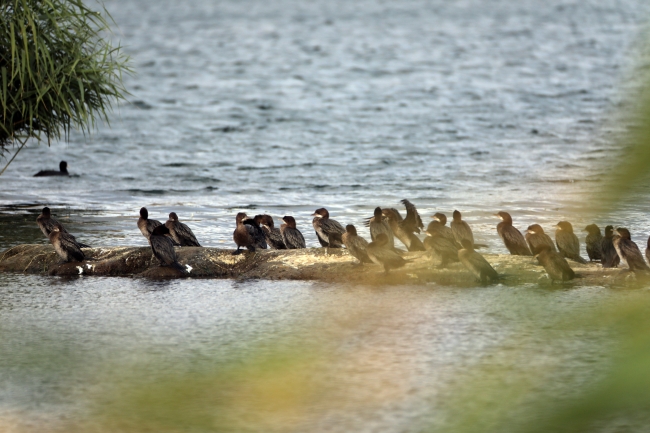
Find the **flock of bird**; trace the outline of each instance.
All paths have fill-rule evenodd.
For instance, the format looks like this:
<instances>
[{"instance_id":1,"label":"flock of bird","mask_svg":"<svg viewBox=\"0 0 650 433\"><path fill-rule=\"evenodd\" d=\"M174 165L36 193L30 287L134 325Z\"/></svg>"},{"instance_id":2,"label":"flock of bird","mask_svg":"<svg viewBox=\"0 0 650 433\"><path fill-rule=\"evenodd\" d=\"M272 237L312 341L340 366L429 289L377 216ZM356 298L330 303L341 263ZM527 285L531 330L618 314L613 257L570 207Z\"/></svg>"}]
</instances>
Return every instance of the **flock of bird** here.
<instances>
[{"instance_id":1,"label":"flock of bird","mask_svg":"<svg viewBox=\"0 0 650 433\"><path fill-rule=\"evenodd\" d=\"M485 258L474 249L488 247L475 243L472 230L459 211L454 210L452 222L447 227L447 216L436 212L425 231L426 237L423 242L418 236L424 229L424 224L415 206L406 199L401 201L407 210L404 219L397 209L376 207L373 216L364 221L370 230L371 242L359 236L354 225L344 227L330 216L326 208L319 208L313 214L312 224L321 245L329 255L329 249L346 247L349 253L358 260L359 264L374 263L383 267L386 272L404 266L409 260L404 258L406 251L395 247L395 237L410 251L422 251L436 259L438 266L443 267L452 262L460 262L482 283L499 281L499 275ZM576 277L567 260L586 263L580 254L580 242L568 220L556 224L555 243L539 224L529 225L524 236L514 225L509 213L501 211L494 215L502 220L495 228L511 255L534 256L545 269L550 279L566 281ZM257 215L252 218L240 211L235 217L236 226L232 236L237 248L232 254L241 254L245 248L252 252L262 249L297 249L306 248L305 240L292 216L283 216L281 228L276 228L271 215ZM617 267L622 259L632 272L650 275L650 269L637 245L632 241L628 230L624 228L615 229L610 225L606 227L604 237L596 224L586 226L586 251L590 261L599 261L604 268ZM165 223L149 218L147 209L143 207L136 225L148 241L154 255L162 266L170 266L184 273L186 269L178 263L174 247L202 247L191 230L173 211ZM36 221L41 230L48 238L64 262L86 260L82 249L89 246L79 242L52 216L49 208L45 207ZM645 254L650 263L650 238Z\"/></svg>"}]
</instances>

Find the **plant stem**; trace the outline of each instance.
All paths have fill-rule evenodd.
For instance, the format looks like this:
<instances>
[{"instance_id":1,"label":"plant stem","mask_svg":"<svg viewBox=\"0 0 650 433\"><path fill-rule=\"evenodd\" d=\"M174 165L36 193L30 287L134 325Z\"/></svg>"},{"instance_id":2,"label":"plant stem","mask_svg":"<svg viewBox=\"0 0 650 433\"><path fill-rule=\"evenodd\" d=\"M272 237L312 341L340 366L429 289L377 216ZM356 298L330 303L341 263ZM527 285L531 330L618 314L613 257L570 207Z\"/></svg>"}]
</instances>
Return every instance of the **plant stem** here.
<instances>
[{"instance_id":1,"label":"plant stem","mask_svg":"<svg viewBox=\"0 0 650 433\"><path fill-rule=\"evenodd\" d=\"M22 143L22 144L20 147L9 161L2 170L1 172L0 170L0 174L1 176L10 164L15 158L20 151L25 145L27 141L27 137Z\"/></svg>"}]
</instances>

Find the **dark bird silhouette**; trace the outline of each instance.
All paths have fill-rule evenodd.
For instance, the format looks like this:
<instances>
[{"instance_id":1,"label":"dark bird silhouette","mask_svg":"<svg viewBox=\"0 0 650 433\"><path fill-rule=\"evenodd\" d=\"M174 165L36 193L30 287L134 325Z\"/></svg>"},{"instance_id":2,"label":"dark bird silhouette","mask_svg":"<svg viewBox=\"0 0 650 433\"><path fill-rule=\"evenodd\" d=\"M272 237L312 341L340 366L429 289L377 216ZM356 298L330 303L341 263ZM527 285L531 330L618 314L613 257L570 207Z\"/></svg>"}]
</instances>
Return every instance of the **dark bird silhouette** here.
<instances>
[{"instance_id":1,"label":"dark bird silhouette","mask_svg":"<svg viewBox=\"0 0 650 433\"><path fill-rule=\"evenodd\" d=\"M171 238L169 229L165 225L156 226L150 235L149 241L153 254L160 263L161 266L169 266L183 273L187 273L187 269L178 263L173 243Z\"/></svg>"},{"instance_id":2,"label":"dark bird silhouette","mask_svg":"<svg viewBox=\"0 0 650 433\"><path fill-rule=\"evenodd\" d=\"M381 208L377 207L374 211L374 215L369 221L369 225L371 240L374 241L377 236L382 233L386 235L387 239L387 244L389 248L394 248L394 238L393 233L388 222L384 217Z\"/></svg>"},{"instance_id":3,"label":"dark bird silhouette","mask_svg":"<svg viewBox=\"0 0 650 433\"><path fill-rule=\"evenodd\" d=\"M51 211L48 207L44 207L41 214L37 217L36 221L39 227L44 235L49 238L50 234L54 228L58 228L60 232L64 233L69 235L72 240L81 248L90 248L90 246L86 244L78 242L75 237L67 232L63 225L51 216Z\"/></svg>"},{"instance_id":4,"label":"dark bird silhouette","mask_svg":"<svg viewBox=\"0 0 650 433\"><path fill-rule=\"evenodd\" d=\"M371 259L369 258L366 250L369 245L367 241L358 235L356 229L354 225L346 225L346 232L342 236L342 240L348 251L351 255L359 260L361 264L366 263L372 263Z\"/></svg>"},{"instance_id":5,"label":"dark bird silhouette","mask_svg":"<svg viewBox=\"0 0 650 433\"><path fill-rule=\"evenodd\" d=\"M460 248L460 244L456 242L456 240L451 228L446 226L447 219L446 215L440 213L436 213L431 217L435 221L430 222L427 228L427 233L434 230L439 233L444 237L456 243L457 247Z\"/></svg>"},{"instance_id":6,"label":"dark bird silhouette","mask_svg":"<svg viewBox=\"0 0 650 433\"><path fill-rule=\"evenodd\" d=\"M328 211L324 208L319 208L311 215L314 216L312 223L319 241L322 246L327 248L327 252L329 253L329 248L342 248L342 236L345 230L336 220L330 219Z\"/></svg>"},{"instance_id":7,"label":"dark bird silhouette","mask_svg":"<svg viewBox=\"0 0 650 433\"><path fill-rule=\"evenodd\" d=\"M563 281L567 281L575 278L575 274L564 257L559 253L554 251L547 245L543 245L541 251L535 256L539 262L544 268L552 281L558 280Z\"/></svg>"},{"instance_id":8,"label":"dark bird silhouette","mask_svg":"<svg viewBox=\"0 0 650 433\"><path fill-rule=\"evenodd\" d=\"M177 214L175 212L171 212L168 219L165 224L169 232L172 239L180 246L199 247L201 246L190 228L186 224L179 222Z\"/></svg>"},{"instance_id":9,"label":"dark bird silhouette","mask_svg":"<svg viewBox=\"0 0 650 433\"><path fill-rule=\"evenodd\" d=\"M498 217L502 220L497 226L497 232L502 239L506 247L512 255L532 256L532 255L524 237L513 225L512 218L507 212L501 211L494 215Z\"/></svg>"},{"instance_id":10,"label":"dark bird silhouette","mask_svg":"<svg viewBox=\"0 0 650 433\"><path fill-rule=\"evenodd\" d=\"M297 249L306 248L306 243L304 238L302 234L296 227L296 222L293 216L284 216L282 219L283 223L280 228L283 241L285 245L288 249Z\"/></svg>"},{"instance_id":11,"label":"dark bird silhouette","mask_svg":"<svg viewBox=\"0 0 650 433\"><path fill-rule=\"evenodd\" d=\"M34 175L34 177L55 176L69 176L69 174L67 170L67 162L65 161L61 161L59 165L59 171L51 170L44 170L40 171Z\"/></svg>"},{"instance_id":12,"label":"dark bird silhouette","mask_svg":"<svg viewBox=\"0 0 650 433\"><path fill-rule=\"evenodd\" d=\"M420 232L420 228L410 225L410 223L404 223L404 220L396 209L392 208L383 208L382 213L385 219L388 223L395 237L397 237L405 246L410 251L426 251L422 242L415 234L415 231ZM410 218L414 220L419 219L419 216L415 210L417 216ZM405 201L410 204L407 200L402 200ZM407 214L409 212L407 207Z\"/></svg>"},{"instance_id":13,"label":"dark bird silhouette","mask_svg":"<svg viewBox=\"0 0 650 433\"><path fill-rule=\"evenodd\" d=\"M140 216L138 220L137 225L143 236L148 240L151 234L155 228L162 225L161 221L150 219L148 217L148 211L144 206L140 210Z\"/></svg>"},{"instance_id":14,"label":"dark bird silhouette","mask_svg":"<svg viewBox=\"0 0 650 433\"><path fill-rule=\"evenodd\" d=\"M268 247L263 229L261 227L259 222L259 218L250 218L246 216L243 221L244 224L251 227L253 231L252 232L253 240L256 248L263 249L267 249Z\"/></svg>"},{"instance_id":15,"label":"dark bird silhouette","mask_svg":"<svg viewBox=\"0 0 650 433\"><path fill-rule=\"evenodd\" d=\"M50 241L59 257L65 262L75 261L82 262L85 258L84 254L80 248L79 244L76 241L73 236L66 232L60 231L60 228L55 226L52 229L49 235Z\"/></svg>"},{"instance_id":16,"label":"dark bird silhouette","mask_svg":"<svg viewBox=\"0 0 650 433\"><path fill-rule=\"evenodd\" d=\"M614 232L613 241L614 247L615 247L619 257L626 262L630 270L636 273L649 273L650 269L646 263L637 245L631 239L629 230L625 228L619 228Z\"/></svg>"},{"instance_id":17,"label":"dark bird silhouette","mask_svg":"<svg viewBox=\"0 0 650 433\"><path fill-rule=\"evenodd\" d=\"M287 249L284 242L280 229L274 227L274 223L273 218L269 215L263 214L265 215L256 215L255 219L260 225L262 229L267 243L270 249Z\"/></svg>"},{"instance_id":18,"label":"dark bird silhouette","mask_svg":"<svg viewBox=\"0 0 650 433\"><path fill-rule=\"evenodd\" d=\"M470 239L464 238L461 242L463 248L458 251L458 258L463 265L479 280L483 283L494 282L498 281L499 277L497 272L494 269L481 254L475 251Z\"/></svg>"},{"instance_id":19,"label":"dark bird silhouette","mask_svg":"<svg viewBox=\"0 0 650 433\"><path fill-rule=\"evenodd\" d=\"M560 221L556 227L555 239L559 252L565 257L580 263L587 263L580 255L580 245L579 240L573 231L573 228L570 222L566 221Z\"/></svg>"},{"instance_id":20,"label":"dark bird silhouette","mask_svg":"<svg viewBox=\"0 0 650 433\"><path fill-rule=\"evenodd\" d=\"M459 245L452 239L446 238L439 229L439 221L432 221L427 229L426 233L428 237L426 238L424 243L426 248L434 253L440 260L440 266L445 267L450 262L459 262L458 252L459 250ZM432 226L436 229L431 230Z\"/></svg>"},{"instance_id":21,"label":"dark bird silhouette","mask_svg":"<svg viewBox=\"0 0 650 433\"><path fill-rule=\"evenodd\" d=\"M603 239L600 228L595 224L591 224L585 227L584 231L588 232L586 239L586 250L590 261L600 261L602 258L601 249L602 239Z\"/></svg>"},{"instance_id":22,"label":"dark bird silhouette","mask_svg":"<svg viewBox=\"0 0 650 433\"><path fill-rule=\"evenodd\" d=\"M454 210L452 217L453 218L450 227L455 240L460 244L463 245L462 240L466 239L470 241L472 248L474 248L474 238L473 233L468 223L462 220L462 216L460 212L456 210Z\"/></svg>"},{"instance_id":23,"label":"dark bird silhouette","mask_svg":"<svg viewBox=\"0 0 650 433\"><path fill-rule=\"evenodd\" d=\"M407 213L406 217L400 224L401 228L407 232L412 233L420 233L424 226L420 216L415 206L408 199L404 199L399 202L405 206Z\"/></svg>"},{"instance_id":24,"label":"dark bird silhouette","mask_svg":"<svg viewBox=\"0 0 650 433\"><path fill-rule=\"evenodd\" d=\"M241 253L241 247L246 247L250 252L255 252L257 241L255 237L257 236L255 229L252 225L243 223L248 218L246 214L241 212L236 215L236 227L233 233L233 239L237 246L237 249L231 254L235 255Z\"/></svg>"},{"instance_id":25,"label":"dark bird silhouette","mask_svg":"<svg viewBox=\"0 0 650 433\"><path fill-rule=\"evenodd\" d=\"M614 268L618 266L620 262L620 258L616 249L614 246L613 241L614 231L613 226L609 225L605 229L605 235L602 240L601 245L601 263L604 268Z\"/></svg>"},{"instance_id":26,"label":"dark bird silhouette","mask_svg":"<svg viewBox=\"0 0 650 433\"><path fill-rule=\"evenodd\" d=\"M552 239L546 234L541 226L537 224L534 224L529 226L526 233L525 238L533 255L538 255L544 245L548 245L552 250L552 251L557 252L555 245Z\"/></svg>"},{"instance_id":27,"label":"dark bird silhouette","mask_svg":"<svg viewBox=\"0 0 650 433\"><path fill-rule=\"evenodd\" d=\"M384 267L385 272L388 273L392 269L403 267L407 262L393 250L388 248L388 240L385 234L379 234L373 242L369 243L366 249L367 254L371 261Z\"/></svg>"}]
</instances>

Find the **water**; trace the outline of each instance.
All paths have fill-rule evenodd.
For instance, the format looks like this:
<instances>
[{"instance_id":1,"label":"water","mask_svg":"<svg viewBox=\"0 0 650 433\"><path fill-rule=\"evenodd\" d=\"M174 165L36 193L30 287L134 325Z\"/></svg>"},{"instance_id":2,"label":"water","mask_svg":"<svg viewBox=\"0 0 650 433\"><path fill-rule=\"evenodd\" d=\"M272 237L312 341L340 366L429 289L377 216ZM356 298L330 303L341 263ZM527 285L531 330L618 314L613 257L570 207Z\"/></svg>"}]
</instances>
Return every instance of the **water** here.
<instances>
[{"instance_id":1,"label":"water","mask_svg":"<svg viewBox=\"0 0 650 433\"><path fill-rule=\"evenodd\" d=\"M638 86L632 65L648 14L647 2L629 0L568 3L564 1L328 1L139 1L105 3L119 26L117 33L138 74L126 79L130 102L120 105L110 124L87 138L73 133L68 144L28 145L0 179L0 250L21 243L46 243L33 220L46 204L71 232L90 245L147 245L135 225L141 205L149 208L151 218L165 220L171 210L190 225L203 245L231 248L235 214L241 210L275 216L294 215L310 247L318 245L310 224L312 211L323 206L342 224L354 223L365 236L362 220L377 206L398 207L402 197L413 201L426 219L435 212L461 210L474 229L477 241L488 243L492 252L506 252L496 235L493 212L510 210L519 228L539 222L545 229L567 217L578 229L592 222L629 226L635 239L641 243L649 234L647 199L612 214L586 215L586 196L595 201L624 125L613 120L625 97L620 89ZM24 338L36 342L45 330L56 329L61 339L90 358L92 367L114 352L127 353L132 348L168 356L201 350L218 358L226 355L213 347L252 344L279 334L302 318L329 311L327 305L394 305L409 326L377 342L394 355L397 372L416 366L414 393L400 405L342 414L332 428L353 424L357 431L394 431L432 408L430 397L440 391L434 380L446 367L456 371L483 356L489 344L520 328L526 316L509 310L538 296L590 304L605 296L599 288L539 294L533 286L516 291L395 288L380 292L298 283L188 281L168 283L107 279L56 280L45 278L1 275L0 280L0 322L5 346L13 347ZM14 378L10 369L0 368L0 378L12 386L0 394L4 407L29 413L65 411L73 398L55 399L57 380ZM577 352L560 345L549 349L553 356L569 358L568 373L578 376L584 364ZM38 170L56 167L62 158L68 161L72 178L31 178ZM470 311L485 340L470 332L455 332ZM584 349L598 360L601 341ZM432 310L451 320L431 321ZM378 413L386 414L381 422L368 420ZM430 340L432 333L447 338ZM509 316L498 321L491 314Z\"/></svg>"}]
</instances>

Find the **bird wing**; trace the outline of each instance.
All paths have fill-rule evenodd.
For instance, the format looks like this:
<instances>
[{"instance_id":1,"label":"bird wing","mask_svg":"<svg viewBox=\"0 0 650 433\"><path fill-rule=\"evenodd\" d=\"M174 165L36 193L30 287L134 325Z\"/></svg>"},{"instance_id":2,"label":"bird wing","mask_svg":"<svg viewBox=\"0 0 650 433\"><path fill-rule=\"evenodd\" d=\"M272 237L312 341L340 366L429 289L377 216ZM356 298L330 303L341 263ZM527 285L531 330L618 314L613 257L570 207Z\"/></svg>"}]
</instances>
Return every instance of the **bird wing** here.
<instances>
[{"instance_id":1,"label":"bird wing","mask_svg":"<svg viewBox=\"0 0 650 433\"><path fill-rule=\"evenodd\" d=\"M405 207L407 212L406 218L401 222L401 226L406 230L411 232L420 233L420 229L424 228L422 221L418 212L415 206L411 202L406 199L401 200L401 202Z\"/></svg>"}]
</instances>

